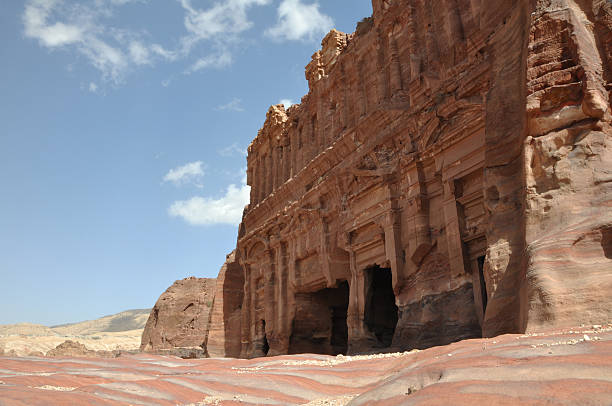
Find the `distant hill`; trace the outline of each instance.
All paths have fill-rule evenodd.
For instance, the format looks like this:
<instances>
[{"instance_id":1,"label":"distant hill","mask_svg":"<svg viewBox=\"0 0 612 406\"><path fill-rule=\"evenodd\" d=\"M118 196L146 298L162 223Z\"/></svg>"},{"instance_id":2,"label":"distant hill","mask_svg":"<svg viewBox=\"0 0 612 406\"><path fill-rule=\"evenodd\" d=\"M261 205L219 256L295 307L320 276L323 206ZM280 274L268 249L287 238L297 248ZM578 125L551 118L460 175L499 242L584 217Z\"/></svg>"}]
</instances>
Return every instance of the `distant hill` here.
<instances>
[{"instance_id":1,"label":"distant hill","mask_svg":"<svg viewBox=\"0 0 612 406\"><path fill-rule=\"evenodd\" d=\"M88 335L96 334L106 332L119 332L143 329L150 313L150 309L136 309L121 312L117 314L102 317L98 319L47 327L39 324L23 323L8 325L0 325L0 335L6 336L11 335L45 336Z\"/></svg>"},{"instance_id":2,"label":"distant hill","mask_svg":"<svg viewBox=\"0 0 612 406\"><path fill-rule=\"evenodd\" d=\"M86 346L88 350L99 351L125 350L132 351L139 349L142 333L151 309L138 309L125 311L117 314L102 317L98 319L49 327L37 324L27 323L8 325L0 325L0 353L15 356L26 356L30 354L45 354L60 344L68 340L79 343Z\"/></svg>"},{"instance_id":3,"label":"distant hill","mask_svg":"<svg viewBox=\"0 0 612 406\"><path fill-rule=\"evenodd\" d=\"M49 327L56 333L62 335L88 335L105 332L118 332L135 330L139 329L143 329L150 313L151 309L136 309L121 312L117 314L102 317L98 319L74 323L60 325Z\"/></svg>"},{"instance_id":4,"label":"distant hill","mask_svg":"<svg viewBox=\"0 0 612 406\"><path fill-rule=\"evenodd\" d=\"M25 323L21 323L17 324L5 325L0 325L0 336L16 335L39 336L48 336L57 335L51 328L39 324Z\"/></svg>"}]
</instances>

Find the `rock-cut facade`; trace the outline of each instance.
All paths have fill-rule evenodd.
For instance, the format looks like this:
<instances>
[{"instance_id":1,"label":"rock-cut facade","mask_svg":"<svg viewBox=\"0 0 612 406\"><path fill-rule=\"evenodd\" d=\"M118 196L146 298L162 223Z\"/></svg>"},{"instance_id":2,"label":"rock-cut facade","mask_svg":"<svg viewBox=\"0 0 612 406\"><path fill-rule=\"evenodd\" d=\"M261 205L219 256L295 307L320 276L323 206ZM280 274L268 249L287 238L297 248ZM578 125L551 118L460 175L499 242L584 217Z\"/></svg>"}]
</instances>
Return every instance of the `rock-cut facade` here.
<instances>
[{"instance_id":1,"label":"rock-cut facade","mask_svg":"<svg viewBox=\"0 0 612 406\"><path fill-rule=\"evenodd\" d=\"M222 304L214 311L212 325L217 325L213 355L249 357L308 352L332 354L424 348L470 338L608 321L612 313L612 133L610 112L612 83L612 3L605 0L373 0L373 16L361 21L353 34L330 31L306 68L309 91L299 105L270 107L264 125L248 149L247 179L252 194L240 225L236 252L216 288Z\"/></svg>"}]
</instances>

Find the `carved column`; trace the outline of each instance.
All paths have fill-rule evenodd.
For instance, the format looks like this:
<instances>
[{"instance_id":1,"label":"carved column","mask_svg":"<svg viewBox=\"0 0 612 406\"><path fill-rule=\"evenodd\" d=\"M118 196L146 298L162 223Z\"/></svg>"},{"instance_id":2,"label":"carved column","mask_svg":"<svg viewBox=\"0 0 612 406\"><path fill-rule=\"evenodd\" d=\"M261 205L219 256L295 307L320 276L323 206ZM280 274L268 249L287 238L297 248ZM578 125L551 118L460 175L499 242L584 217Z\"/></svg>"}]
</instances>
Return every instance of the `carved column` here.
<instances>
[{"instance_id":1,"label":"carved column","mask_svg":"<svg viewBox=\"0 0 612 406\"><path fill-rule=\"evenodd\" d=\"M277 333L276 328L276 313L277 307L276 296L276 252L278 249L278 241L276 237L271 237L270 248L266 250L264 254L266 262L263 269L264 291L265 335L269 345L269 349L271 350L276 347L276 337Z\"/></svg>"},{"instance_id":2,"label":"carved column","mask_svg":"<svg viewBox=\"0 0 612 406\"><path fill-rule=\"evenodd\" d=\"M429 203L426 195L425 178L421 162L414 162L407 170L411 182L409 194L408 222L413 225L409 231L408 257L406 261L406 272L408 275L417 271L422 261L432 248L431 233L430 235Z\"/></svg>"},{"instance_id":3,"label":"carved column","mask_svg":"<svg viewBox=\"0 0 612 406\"><path fill-rule=\"evenodd\" d=\"M298 139L298 133L300 130L298 126L295 130L291 132L291 166L290 177L293 178L298 172L298 162L297 160L299 148Z\"/></svg>"},{"instance_id":4,"label":"carved column","mask_svg":"<svg viewBox=\"0 0 612 406\"><path fill-rule=\"evenodd\" d=\"M463 253L463 244L462 244L458 209L454 191L454 181L452 179L444 183L444 198L443 209L446 227L446 233L450 270L450 289L453 290L462 284L465 278L461 277L468 271L465 267L465 261Z\"/></svg>"},{"instance_id":5,"label":"carved column","mask_svg":"<svg viewBox=\"0 0 612 406\"><path fill-rule=\"evenodd\" d=\"M297 144L298 146L296 152L296 166L295 175L302 170L304 166L304 149L305 151L304 145L305 141L304 140L304 124L298 128L298 140Z\"/></svg>"},{"instance_id":6,"label":"carved column","mask_svg":"<svg viewBox=\"0 0 612 406\"><path fill-rule=\"evenodd\" d=\"M264 191L264 199L271 194L272 188L272 166L271 151L268 151L264 157L264 182L265 186Z\"/></svg>"},{"instance_id":7,"label":"carved column","mask_svg":"<svg viewBox=\"0 0 612 406\"><path fill-rule=\"evenodd\" d=\"M260 160L259 181L259 202L261 202L265 199L266 195L266 165L265 156L262 156Z\"/></svg>"},{"instance_id":8,"label":"carved column","mask_svg":"<svg viewBox=\"0 0 612 406\"><path fill-rule=\"evenodd\" d=\"M256 179L254 167L255 165L251 163L247 173L247 184L251 186L250 191L250 202L253 206L257 204L257 191L255 185Z\"/></svg>"},{"instance_id":9,"label":"carved column","mask_svg":"<svg viewBox=\"0 0 612 406\"><path fill-rule=\"evenodd\" d=\"M366 350L372 347L376 340L369 331L365 324L365 305L367 289L366 272L357 268L356 257L354 250L349 247L349 253L351 274L349 304L347 314L348 340L348 354L354 354Z\"/></svg>"},{"instance_id":10,"label":"carved column","mask_svg":"<svg viewBox=\"0 0 612 406\"><path fill-rule=\"evenodd\" d=\"M283 157L283 145L279 145L277 148L277 181L275 189L278 189L284 182L285 163Z\"/></svg>"},{"instance_id":11,"label":"carved column","mask_svg":"<svg viewBox=\"0 0 612 406\"><path fill-rule=\"evenodd\" d=\"M401 227L399 210L393 210L386 215L383 226L385 237L385 247L386 259L391 263L392 277L392 283L395 295L399 294L400 285L399 281L403 280L404 262L401 240Z\"/></svg>"},{"instance_id":12,"label":"carved column","mask_svg":"<svg viewBox=\"0 0 612 406\"><path fill-rule=\"evenodd\" d=\"M339 128L338 135L346 128L349 126L349 105L348 107L349 99L349 89L350 83L347 79L341 86L342 99L341 104L341 111L339 114L340 120L340 124ZM348 78L344 64L342 64L341 66L342 78Z\"/></svg>"},{"instance_id":13,"label":"carved column","mask_svg":"<svg viewBox=\"0 0 612 406\"><path fill-rule=\"evenodd\" d=\"M295 279L297 255L296 254L296 242L294 234L288 237L287 250L288 261L286 271L286 286L285 290L286 294L286 302L284 322L285 322L284 329L285 333L288 338L287 347L289 352L290 343L293 327L293 321L295 317L296 308L295 297L295 287L296 283Z\"/></svg>"},{"instance_id":14,"label":"carved column","mask_svg":"<svg viewBox=\"0 0 612 406\"><path fill-rule=\"evenodd\" d=\"M241 351L240 358L247 358L250 354L250 345L252 341L251 331L252 309L251 303L252 299L252 274L250 264L245 261L242 261L242 266L245 271L244 289L243 287L244 294L241 315Z\"/></svg>"},{"instance_id":15,"label":"carved column","mask_svg":"<svg viewBox=\"0 0 612 406\"><path fill-rule=\"evenodd\" d=\"M283 145L281 158L283 166L283 170L282 183L284 184L290 177L290 162L291 146L292 145L288 144L284 146Z\"/></svg>"},{"instance_id":16,"label":"carved column","mask_svg":"<svg viewBox=\"0 0 612 406\"><path fill-rule=\"evenodd\" d=\"M270 158L271 162L270 167L270 176L271 180L270 185L270 190L269 195L277 188L278 184L278 167L279 163L278 158L278 146L272 142L270 148Z\"/></svg>"},{"instance_id":17,"label":"carved column","mask_svg":"<svg viewBox=\"0 0 612 406\"><path fill-rule=\"evenodd\" d=\"M387 75L388 72L386 64L386 59L385 52L386 48L384 39L379 34L379 38L377 40L377 74L376 79L377 81L378 99L379 102L384 100L388 98L389 89Z\"/></svg>"},{"instance_id":18,"label":"carved column","mask_svg":"<svg viewBox=\"0 0 612 406\"><path fill-rule=\"evenodd\" d=\"M401 68L397 43L394 37L390 35L388 39L389 48L390 52L390 77L391 93L394 94L399 91L403 88L401 73Z\"/></svg>"},{"instance_id":19,"label":"carved column","mask_svg":"<svg viewBox=\"0 0 612 406\"><path fill-rule=\"evenodd\" d=\"M358 76L357 80L359 88L359 96L357 102L360 107L360 116L363 116L367 114L367 105L368 101L367 86L368 79L367 81L366 73L363 61L358 61Z\"/></svg>"},{"instance_id":20,"label":"carved column","mask_svg":"<svg viewBox=\"0 0 612 406\"><path fill-rule=\"evenodd\" d=\"M266 190L267 186L266 183L267 173L266 162L266 158L265 154L262 154L260 166L261 166L260 177L261 187L261 191L260 202L264 200L266 195Z\"/></svg>"},{"instance_id":21,"label":"carved column","mask_svg":"<svg viewBox=\"0 0 612 406\"><path fill-rule=\"evenodd\" d=\"M311 137L310 148L309 161L314 158L319 150L320 146L319 137L318 137L320 130L317 125L318 116L316 114L311 117Z\"/></svg>"},{"instance_id":22,"label":"carved column","mask_svg":"<svg viewBox=\"0 0 612 406\"><path fill-rule=\"evenodd\" d=\"M410 56L410 78L411 84L416 84L421 75L422 69L422 58L419 46L420 41L419 20L416 14L416 8L410 8L410 19L408 25L408 30L410 49L409 48ZM418 86L414 86L410 85L411 90L417 90Z\"/></svg>"},{"instance_id":23,"label":"carved column","mask_svg":"<svg viewBox=\"0 0 612 406\"><path fill-rule=\"evenodd\" d=\"M289 350L289 333L287 329L287 285L288 276L286 259L287 251L287 244L277 238L274 242L275 265L274 270L274 302L275 306L274 317L274 330L269 339L270 347L270 351L269 355L274 355L287 354Z\"/></svg>"},{"instance_id":24,"label":"carved column","mask_svg":"<svg viewBox=\"0 0 612 406\"><path fill-rule=\"evenodd\" d=\"M329 256L329 247L327 235L328 231L328 226L326 221L324 217L320 215L319 219L320 229L320 247L319 258L322 271L326 279L327 284L328 288L334 286L335 282L332 278L331 274Z\"/></svg>"}]
</instances>

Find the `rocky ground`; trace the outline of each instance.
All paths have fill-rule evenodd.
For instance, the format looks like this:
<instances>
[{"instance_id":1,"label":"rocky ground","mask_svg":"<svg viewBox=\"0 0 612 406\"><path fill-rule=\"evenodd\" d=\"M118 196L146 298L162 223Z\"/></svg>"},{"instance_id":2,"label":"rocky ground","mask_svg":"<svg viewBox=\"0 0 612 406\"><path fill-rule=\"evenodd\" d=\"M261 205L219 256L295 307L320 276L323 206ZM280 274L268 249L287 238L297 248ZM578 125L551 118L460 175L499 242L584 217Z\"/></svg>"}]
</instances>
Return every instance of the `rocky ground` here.
<instances>
[{"instance_id":1,"label":"rocky ground","mask_svg":"<svg viewBox=\"0 0 612 406\"><path fill-rule=\"evenodd\" d=\"M186 360L149 354L127 355L112 359L12 357L0 357L0 405L181 405L463 405L612 405L612 324L526 335L507 335L489 339L475 339L426 350L401 353L332 357L309 354L247 360L223 359Z\"/></svg>"}]
</instances>

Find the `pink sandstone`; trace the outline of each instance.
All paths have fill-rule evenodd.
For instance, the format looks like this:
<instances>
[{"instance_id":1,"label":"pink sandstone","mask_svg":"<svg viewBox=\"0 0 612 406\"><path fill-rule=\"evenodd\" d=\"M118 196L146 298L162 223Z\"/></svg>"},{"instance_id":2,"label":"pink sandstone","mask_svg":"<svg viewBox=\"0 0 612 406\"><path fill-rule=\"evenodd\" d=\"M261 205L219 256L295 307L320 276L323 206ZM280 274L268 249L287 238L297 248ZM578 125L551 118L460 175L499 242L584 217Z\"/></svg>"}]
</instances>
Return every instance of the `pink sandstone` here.
<instances>
[{"instance_id":1,"label":"pink sandstone","mask_svg":"<svg viewBox=\"0 0 612 406\"><path fill-rule=\"evenodd\" d=\"M612 325L522 335L505 335L490 339L474 339L417 352L353 357L337 357L309 354L262 358L250 360L228 359L205 359L185 360L175 357L146 354L109 359L63 358L22 358L0 357L0 406L103 405L193 406L198 405L348 405L352 406L435 405L575 405L609 406L612 401Z\"/></svg>"}]
</instances>

